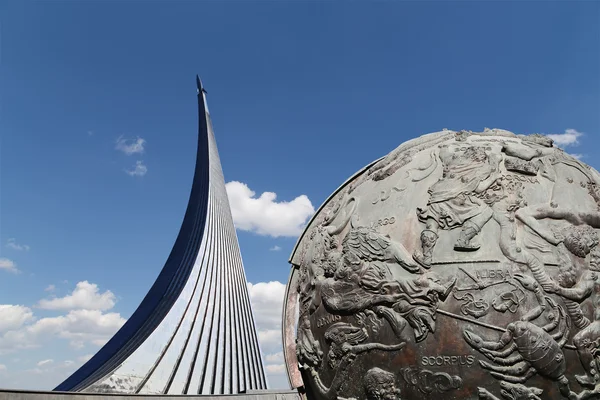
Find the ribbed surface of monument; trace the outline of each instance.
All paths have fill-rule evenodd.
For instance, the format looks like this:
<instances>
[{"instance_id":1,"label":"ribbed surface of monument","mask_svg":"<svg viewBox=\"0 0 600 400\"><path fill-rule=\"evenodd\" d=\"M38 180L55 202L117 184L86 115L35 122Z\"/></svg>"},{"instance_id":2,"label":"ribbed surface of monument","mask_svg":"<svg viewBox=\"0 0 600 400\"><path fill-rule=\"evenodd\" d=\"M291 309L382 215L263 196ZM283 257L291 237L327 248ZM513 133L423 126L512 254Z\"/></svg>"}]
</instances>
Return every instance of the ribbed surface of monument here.
<instances>
[{"instance_id":1,"label":"ribbed surface of monument","mask_svg":"<svg viewBox=\"0 0 600 400\"><path fill-rule=\"evenodd\" d=\"M60 391L73 391L138 394L233 394L267 387L239 246L226 191L222 169L206 102L206 95L198 78L199 127L197 159L191 195L182 226L172 251L156 281L138 308L126 323L100 351L54 390Z\"/></svg>"}]
</instances>

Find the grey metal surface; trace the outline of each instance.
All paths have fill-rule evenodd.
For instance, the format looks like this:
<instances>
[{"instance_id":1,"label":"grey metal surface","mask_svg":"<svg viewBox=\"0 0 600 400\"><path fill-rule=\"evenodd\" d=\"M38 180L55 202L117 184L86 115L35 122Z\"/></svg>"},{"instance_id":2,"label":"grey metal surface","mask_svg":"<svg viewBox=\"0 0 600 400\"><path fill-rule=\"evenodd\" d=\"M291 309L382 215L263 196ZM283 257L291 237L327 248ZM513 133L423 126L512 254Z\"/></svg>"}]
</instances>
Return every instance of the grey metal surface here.
<instances>
[{"instance_id":1,"label":"grey metal surface","mask_svg":"<svg viewBox=\"0 0 600 400\"><path fill-rule=\"evenodd\" d=\"M411 140L353 176L326 201L306 228L291 256L292 269L284 309L284 353L292 385L306 391L309 399L332 399L562 399L582 400L600 398L600 254L598 231L600 227L600 173L557 148L544 135L519 135L497 128L479 132L446 130Z\"/></svg>"},{"instance_id":2,"label":"grey metal surface","mask_svg":"<svg viewBox=\"0 0 600 400\"><path fill-rule=\"evenodd\" d=\"M206 100L206 95L198 79L199 122L199 141L196 172L189 208L196 209L195 203L206 197L207 201L202 213L186 214L180 236L186 234L189 240L197 240L198 244L193 248L185 247L186 254L181 256L191 261L189 274L185 275L173 275L168 287L181 286L177 294L165 295L161 302L169 310L163 318L152 323L151 332L143 340L118 343L114 356L103 363L101 355L107 350L102 348L96 358L101 361L92 360L56 389L92 393L169 394L231 394L257 389L266 389L267 385L238 242L225 187L223 174ZM113 367L105 368L106 363L111 363L127 348L126 357ZM157 282L170 267L167 263ZM207 192L194 196L195 190ZM140 329L150 323L141 321ZM207 170L206 174L197 172ZM175 247L172 254L178 251Z\"/></svg>"}]
</instances>

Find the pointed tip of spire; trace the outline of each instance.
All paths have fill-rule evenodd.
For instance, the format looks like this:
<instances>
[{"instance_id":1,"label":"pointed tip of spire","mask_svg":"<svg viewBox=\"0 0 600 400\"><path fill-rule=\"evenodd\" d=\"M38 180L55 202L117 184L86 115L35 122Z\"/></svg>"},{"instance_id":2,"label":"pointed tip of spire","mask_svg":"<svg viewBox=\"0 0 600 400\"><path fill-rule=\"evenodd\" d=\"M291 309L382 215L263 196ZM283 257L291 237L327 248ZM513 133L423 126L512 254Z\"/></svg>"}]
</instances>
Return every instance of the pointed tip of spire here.
<instances>
[{"instance_id":1,"label":"pointed tip of spire","mask_svg":"<svg viewBox=\"0 0 600 400\"><path fill-rule=\"evenodd\" d=\"M202 83L201 79L200 79L199 75L196 75L196 79L198 95L199 94L203 92L206 93L206 91L203 86Z\"/></svg>"}]
</instances>

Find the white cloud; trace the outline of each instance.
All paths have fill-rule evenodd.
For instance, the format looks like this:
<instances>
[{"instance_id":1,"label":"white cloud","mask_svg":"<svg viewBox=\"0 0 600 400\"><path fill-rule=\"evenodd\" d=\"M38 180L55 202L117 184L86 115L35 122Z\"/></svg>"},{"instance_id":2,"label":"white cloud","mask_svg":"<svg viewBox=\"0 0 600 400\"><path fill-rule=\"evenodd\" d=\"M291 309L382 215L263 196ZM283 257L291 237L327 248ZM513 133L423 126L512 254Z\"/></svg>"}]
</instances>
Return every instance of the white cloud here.
<instances>
[{"instance_id":1,"label":"white cloud","mask_svg":"<svg viewBox=\"0 0 600 400\"><path fill-rule=\"evenodd\" d=\"M109 310L115 305L116 299L115 295L109 290L102 293L99 292L98 286L87 281L78 282L72 293L62 298L44 299L40 300L38 305L40 308L52 310L71 310L75 309L98 310Z\"/></svg>"},{"instance_id":2,"label":"white cloud","mask_svg":"<svg viewBox=\"0 0 600 400\"><path fill-rule=\"evenodd\" d=\"M68 360L63 362L59 362L47 363L40 366L35 366L29 369L15 368L11 368L10 370L0 374L0 387L7 389L10 388L32 390L43 390L47 391L56 386L57 383L62 381L74 372L74 370L78 365L72 361Z\"/></svg>"},{"instance_id":3,"label":"white cloud","mask_svg":"<svg viewBox=\"0 0 600 400\"><path fill-rule=\"evenodd\" d=\"M96 346L101 347L111 338L105 337L107 338L95 339L90 342Z\"/></svg>"},{"instance_id":4,"label":"white cloud","mask_svg":"<svg viewBox=\"0 0 600 400\"><path fill-rule=\"evenodd\" d=\"M121 136L116 140L116 150L121 151L127 155L130 155L138 153L143 153L146 140L142 138L138 137L135 139L126 139Z\"/></svg>"},{"instance_id":5,"label":"white cloud","mask_svg":"<svg viewBox=\"0 0 600 400\"><path fill-rule=\"evenodd\" d=\"M135 166L131 169L126 169L125 171L128 175L133 176L138 176L142 177L147 174L148 169L146 165L141 160L137 160Z\"/></svg>"},{"instance_id":6,"label":"white cloud","mask_svg":"<svg viewBox=\"0 0 600 400\"><path fill-rule=\"evenodd\" d=\"M67 340L73 348L82 348L88 344L97 345L104 344L127 321L117 312L104 312L115 305L115 295L109 290L102 293L98 290L98 285L83 281L78 283L72 293L62 298L44 299L38 303L41 308L56 310L69 310L67 314L51 317L36 319L31 309L23 306L7 305L0 305L0 355L11 353L21 350L35 348L57 339ZM63 366L70 366L73 362L65 362Z\"/></svg>"},{"instance_id":7,"label":"white cloud","mask_svg":"<svg viewBox=\"0 0 600 400\"><path fill-rule=\"evenodd\" d=\"M50 364L54 362L54 360L52 359L47 359L45 360L39 361L37 364L37 366L42 366Z\"/></svg>"},{"instance_id":8,"label":"white cloud","mask_svg":"<svg viewBox=\"0 0 600 400\"><path fill-rule=\"evenodd\" d=\"M245 183L233 181L226 184L229 201L235 225L238 229L255 232L260 235L269 235L274 237L285 236L296 236L301 233L309 217L313 215L315 210L307 195L301 195L289 202L284 201L276 202L277 195L272 192L264 192L256 199L255 194Z\"/></svg>"},{"instance_id":9,"label":"white cloud","mask_svg":"<svg viewBox=\"0 0 600 400\"><path fill-rule=\"evenodd\" d=\"M285 292L285 285L277 281L263 282L253 284L248 282L248 289L253 311L261 349L265 355L265 368L269 377L269 382L272 388L289 388L283 357L282 334L282 311Z\"/></svg>"},{"instance_id":10,"label":"white cloud","mask_svg":"<svg viewBox=\"0 0 600 400\"><path fill-rule=\"evenodd\" d=\"M281 327L283 300L285 289L285 285L277 281L263 282L253 284L248 282L248 289L250 298L252 305L261 348L267 354L276 353L282 351L281 334Z\"/></svg>"},{"instance_id":11,"label":"white cloud","mask_svg":"<svg viewBox=\"0 0 600 400\"><path fill-rule=\"evenodd\" d=\"M8 305L0 305L0 333L1 333L21 328L25 323L32 321L34 319L32 310L27 307L19 305Z\"/></svg>"},{"instance_id":12,"label":"white cloud","mask_svg":"<svg viewBox=\"0 0 600 400\"><path fill-rule=\"evenodd\" d=\"M282 363L284 359L283 358L283 352L276 352L278 353L268 354L266 355L265 360L269 363Z\"/></svg>"},{"instance_id":13,"label":"white cloud","mask_svg":"<svg viewBox=\"0 0 600 400\"><path fill-rule=\"evenodd\" d=\"M6 371L7 369L6 365L2 364L0 364L0 372Z\"/></svg>"},{"instance_id":14,"label":"white cloud","mask_svg":"<svg viewBox=\"0 0 600 400\"><path fill-rule=\"evenodd\" d=\"M0 270L4 270L16 274L20 272L17 268L15 263L11 260L7 258L0 258Z\"/></svg>"},{"instance_id":15,"label":"white cloud","mask_svg":"<svg viewBox=\"0 0 600 400\"><path fill-rule=\"evenodd\" d=\"M582 154L577 153L575 154L569 154L573 157L578 160L580 160L585 156Z\"/></svg>"},{"instance_id":16,"label":"white cloud","mask_svg":"<svg viewBox=\"0 0 600 400\"><path fill-rule=\"evenodd\" d=\"M281 249L281 247L276 245L274 246L273 247L268 250L270 251L280 251Z\"/></svg>"},{"instance_id":17,"label":"white cloud","mask_svg":"<svg viewBox=\"0 0 600 400\"><path fill-rule=\"evenodd\" d=\"M265 367L267 371L268 372L274 374L284 374L286 370L285 365L283 364L270 364Z\"/></svg>"},{"instance_id":18,"label":"white cloud","mask_svg":"<svg viewBox=\"0 0 600 400\"><path fill-rule=\"evenodd\" d=\"M282 283L277 281L271 281L269 282L261 282L254 284L248 282L248 290L254 313L257 326L261 329L268 329L279 328L281 324L283 301L286 286Z\"/></svg>"},{"instance_id":19,"label":"white cloud","mask_svg":"<svg viewBox=\"0 0 600 400\"><path fill-rule=\"evenodd\" d=\"M281 327L275 329L266 329L258 330L258 334L259 340L261 344L261 348L265 351L273 351L281 349L282 347L281 337L282 333Z\"/></svg>"},{"instance_id":20,"label":"white cloud","mask_svg":"<svg viewBox=\"0 0 600 400\"><path fill-rule=\"evenodd\" d=\"M82 362L83 363L87 362L87 361L93 357L93 354L88 354L78 357L78 361Z\"/></svg>"},{"instance_id":21,"label":"white cloud","mask_svg":"<svg viewBox=\"0 0 600 400\"><path fill-rule=\"evenodd\" d=\"M99 340L108 340L126 321L117 313L104 313L99 310L71 310L68 314L55 317L42 318L33 323L16 330L10 330L0 337L0 354L10 353L18 350L38 347L45 342L57 338L69 340L72 346L77 348L80 343L92 343Z\"/></svg>"},{"instance_id":22,"label":"white cloud","mask_svg":"<svg viewBox=\"0 0 600 400\"><path fill-rule=\"evenodd\" d=\"M554 142L557 146L567 147L565 146L575 145L579 144L579 138L584 134L574 129L566 129L564 133L560 134L552 134L546 135L555 141Z\"/></svg>"},{"instance_id":23,"label":"white cloud","mask_svg":"<svg viewBox=\"0 0 600 400\"><path fill-rule=\"evenodd\" d=\"M6 247L19 251L28 251L30 250L30 246L23 244L18 244L14 238L8 238Z\"/></svg>"},{"instance_id":24,"label":"white cloud","mask_svg":"<svg viewBox=\"0 0 600 400\"><path fill-rule=\"evenodd\" d=\"M44 291L51 292L55 291L56 288L55 285L51 284L47 286L44 290Z\"/></svg>"}]
</instances>

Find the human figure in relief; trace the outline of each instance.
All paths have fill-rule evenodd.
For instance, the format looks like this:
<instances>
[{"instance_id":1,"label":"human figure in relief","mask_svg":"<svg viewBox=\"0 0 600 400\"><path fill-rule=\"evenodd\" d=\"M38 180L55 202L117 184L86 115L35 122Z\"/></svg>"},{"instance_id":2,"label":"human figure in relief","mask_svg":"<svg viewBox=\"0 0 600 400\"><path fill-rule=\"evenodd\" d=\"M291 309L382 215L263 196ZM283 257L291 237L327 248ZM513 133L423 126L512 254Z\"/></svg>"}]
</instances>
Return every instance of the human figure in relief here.
<instances>
[{"instance_id":1,"label":"human figure in relief","mask_svg":"<svg viewBox=\"0 0 600 400\"><path fill-rule=\"evenodd\" d=\"M400 399L400 389L396 388L395 375L392 373L376 367L367 371L364 377L365 393L366 391L367 400L395 400Z\"/></svg>"},{"instance_id":2,"label":"human figure in relief","mask_svg":"<svg viewBox=\"0 0 600 400\"><path fill-rule=\"evenodd\" d=\"M594 354L600 350L600 250L596 245L590 253L589 269L584 272L578 282L572 287L564 287L555 283L545 291L555 293L566 299L580 303L589 298L594 306L594 322L587 321L587 326L576 334L573 338L573 343L576 347L581 363L589 376L578 376L576 377L580 384L585 385L594 385L595 383L590 377L594 375L591 365L594 360Z\"/></svg>"},{"instance_id":3,"label":"human figure in relief","mask_svg":"<svg viewBox=\"0 0 600 400\"><path fill-rule=\"evenodd\" d=\"M443 176L429 188L429 198L426 208L417 208L417 215L420 221L426 225L421 234L421 249L412 254L414 259L425 268L429 268L432 262L432 254L438 238L439 229L448 230L461 227L461 231L458 239L454 246L456 251L475 251L479 249L480 245L472 241L491 218L493 213L492 208L477 196L482 193L495 183L500 176L499 165L502 158L500 154L487 154L485 147L464 145L463 146L441 147L439 157L443 166Z\"/></svg>"},{"instance_id":4,"label":"human figure in relief","mask_svg":"<svg viewBox=\"0 0 600 400\"><path fill-rule=\"evenodd\" d=\"M366 262L349 251L340 258L337 263L333 262L326 265L325 270L325 279L319 282L319 289L323 304L328 311L333 314L353 314L366 309L372 309L375 313L388 321L396 336L402 340L402 332L408 323L413 329L416 342L424 340L430 332L435 332L436 313L438 305L446 299L454 286L456 278L443 282L434 274L430 273L402 279L395 279L386 265L378 263Z\"/></svg>"}]
</instances>

